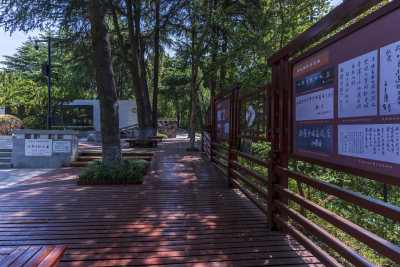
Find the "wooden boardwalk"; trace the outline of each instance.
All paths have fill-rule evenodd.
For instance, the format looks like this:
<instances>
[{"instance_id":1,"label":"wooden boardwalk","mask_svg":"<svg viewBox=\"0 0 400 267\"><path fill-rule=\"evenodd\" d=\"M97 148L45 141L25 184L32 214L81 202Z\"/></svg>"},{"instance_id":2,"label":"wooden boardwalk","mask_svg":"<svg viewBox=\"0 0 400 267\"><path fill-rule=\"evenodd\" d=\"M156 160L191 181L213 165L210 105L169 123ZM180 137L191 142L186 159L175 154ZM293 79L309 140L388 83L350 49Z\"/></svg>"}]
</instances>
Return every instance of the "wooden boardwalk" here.
<instances>
[{"instance_id":1,"label":"wooden boardwalk","mask_svg":"<svg viewBox=\"0 0 400 267\"><path fill-rule=\"evenodd\" d=\"M59 169L5 189L0 189L0 247L66 244L68 248L59 266L110 266L133 265L214 266L259 266L266 265L323 266L315 258L291 237L279 232L269 231L266 224L266 217L248 200L227 186L225 182L210 163L202 158L202 153L185 152L186 142L176 139L161 142L153 159L149 174L143 185L115 186L77 186L75 178L78 169L70 168Z\"/></svg>"}]
</instances>

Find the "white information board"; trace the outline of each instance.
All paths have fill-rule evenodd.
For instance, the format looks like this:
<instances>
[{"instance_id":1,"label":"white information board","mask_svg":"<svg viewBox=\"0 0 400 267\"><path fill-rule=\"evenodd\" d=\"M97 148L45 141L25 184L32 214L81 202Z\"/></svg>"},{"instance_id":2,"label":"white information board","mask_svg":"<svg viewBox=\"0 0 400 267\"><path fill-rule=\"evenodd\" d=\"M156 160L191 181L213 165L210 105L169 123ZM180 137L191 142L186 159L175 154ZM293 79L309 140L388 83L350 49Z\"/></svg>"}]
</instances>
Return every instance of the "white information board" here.
<instances>
[{"instance_id":1,"label":"white information board","mask_svg":"<svg viewBox=\"0 0 400 267\"><path fill-rule=\"evenodd\" d=\"M373 116L377 115L377 69L378 50L373 51L365 54L342 63L338 65L338 118L351 117Z\"/></svg>"},{"instance_id":2,"label":"white information board","mask_svg":"<svg viewBox=\"0 0 400 267\"><path fill-rule=\"evenodd\" d=\"M53 152L56 153L70 153L71 151L71 142L69 141L53 141Z\"/></svg>"},{"instance_id":3,"label":"white information board","mask_svg":"<svg viewBox=\"0 0 400 267\"><path fill-rule=\"evenodd\" d=\"M338 125L338 154L354 157L388 162L400 164L400 124L361 124L359 125Z\"/></svg>"},{"instance_id":4,"label":"white information board","mask_svg":"<svg viewBox=\"0 0 400 267\"><path fill-rule=\"evenodd\" d=\"M324 90L296 97L296 121L312 120L325 119L332 119L334 115L334 88L330 88Z\"/></svg>"},{"instance_id":5,"label":"white information board","mask_svg":"<svg viewBox=\"0 0 400 267\"><path fill-rule=\"evenodd\" d=\"M380 115L391 115L400 114L400 41L396 42L381 48L380 51Z\"/></svg>"},{"instance_id":6,"label":"white information board","mask_svg":"<svg viewBox=\"0 0 400 267\"><path fill-rule=\"evenodd\" d=\"M25 139L25 156L51 156L52 154L52 139Z\"/></svg>"}]
</instances>

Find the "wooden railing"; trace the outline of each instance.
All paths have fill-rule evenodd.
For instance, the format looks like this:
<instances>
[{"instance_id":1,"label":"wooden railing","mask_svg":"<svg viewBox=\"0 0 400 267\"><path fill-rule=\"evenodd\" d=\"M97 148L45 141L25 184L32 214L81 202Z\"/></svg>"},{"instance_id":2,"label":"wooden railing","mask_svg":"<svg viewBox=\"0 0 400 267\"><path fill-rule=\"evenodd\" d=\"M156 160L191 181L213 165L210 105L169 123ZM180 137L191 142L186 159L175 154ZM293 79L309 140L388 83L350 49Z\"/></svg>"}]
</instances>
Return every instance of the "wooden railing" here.
<instances>
[{"instance_id":1,"label":"wooden railing","mask_svg":"<svg viewBox=\"0 0 400 267\"><path fill-rule=\"evenodd\" d=\"M363 214L372 214L384 223L400 224L400 207L328 182L316 177L312 177L311 172L301 173L296 166L298 162L314 166L318 166L358 177L364 181L380 182L394 186L400 191L400 177L398 173L391 175L381 175L370 171L316 159L299 156L292 151L292 124L293 116L291 103L292 99L291 89L292 79L290 68L297 62L308 57L352 33L396 10L400 10L400 0L395 0L313 48L290 62L289 58L364 12L381 1L353 0L344 3L300 36L270 58L268 62L272 69L272 83L240 96L233 85L213 99L207 114L208 127L203 131L202 146L207 156L226 179L230 185L240 189L267 217L270 228L288 232L327 266L338 266L344 263L359 266L373 266L373 257L365 255L356 244L362 245L389 259L383 264L390 265L400 264L400 250L398 237L389 237L371 228L366 229L354 222L353 218L345 218L328 208L322 203L317 203L303 193L303 187L325 194L327 201L335 200L363 210ZM231 131L229 140L219 137L216 130L218 105L222 99L227 99L231 94ZM264 145L268 157L261 157L245 150L239 145L245 141ZM256 111L258 119L253 126L249 121L248 113L251 109Z\"/></svg>"}]
</instances>

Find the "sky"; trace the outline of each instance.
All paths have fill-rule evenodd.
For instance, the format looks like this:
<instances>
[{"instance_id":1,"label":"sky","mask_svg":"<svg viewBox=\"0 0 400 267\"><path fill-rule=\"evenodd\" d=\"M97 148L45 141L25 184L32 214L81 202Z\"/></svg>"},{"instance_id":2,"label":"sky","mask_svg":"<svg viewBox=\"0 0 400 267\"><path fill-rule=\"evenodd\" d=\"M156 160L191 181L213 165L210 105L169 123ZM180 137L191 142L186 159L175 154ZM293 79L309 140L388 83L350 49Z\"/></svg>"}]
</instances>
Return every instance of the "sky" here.
<instances>
[{"instance_id":1,"label":"sky","mask_svg":"<svg viewBox=\"0 0 400 267\"><path fill-rule=\"evenodd\" d=\"M14 32L10 37L10 33L5 32L3 28L0 28L0 61L4 61L4 55L9 55L9 56L13 55L16 51L16 49L22 45L22 43L27 41L29 37L36 36L38 36L40 32L36 31L30 32L26 34L22 32L16 31L18 32ZM341 0L332 0L332 5L335 6L341 3L343 1ZM0 64L0 67L2 67L2 64Z\"/></svg>"}]
</instances>

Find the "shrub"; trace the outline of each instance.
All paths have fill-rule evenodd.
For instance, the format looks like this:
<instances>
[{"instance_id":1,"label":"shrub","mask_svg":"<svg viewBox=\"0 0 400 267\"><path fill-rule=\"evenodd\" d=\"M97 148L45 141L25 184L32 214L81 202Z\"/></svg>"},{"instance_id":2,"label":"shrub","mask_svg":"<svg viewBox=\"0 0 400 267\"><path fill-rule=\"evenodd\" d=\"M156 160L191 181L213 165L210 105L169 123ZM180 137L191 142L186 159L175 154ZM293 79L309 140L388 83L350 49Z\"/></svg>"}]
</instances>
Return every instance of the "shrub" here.
<instances>
[{"instance_id":1,"label":"shrub","mask_svg":"<svg viewBox=\"0 0 400 267\"><path fill-rule=\"evenodd\" d=\"M46 129L46 122L45 118L37 116L28 116L23 119L24 128L29 129Z\"/></svg>"},{"instance_id":2,"label":"shrub","mask_svg":"<svg viewBox=\"0 0 400 267\"><path fill-rule=\"evenodd\" d=\"M23 128L23 122L18 118L12 115L0 115L0 135L10 135L12 134L12 130L16 129L20 129Z\"/></svg>"},{"instance_id":3,"label":"shrub","mask_svg":"<svg viewBox=\"0 0 400 267\"><path fill-rule=\"evenodd\" d=\"M156 136L160 136L164 138L168 138L169 137L165 134L164 134L157 132Z\"/></svg>"},{"instance_id":4,"label":"shrub","mask_svg":"<svg viewBox=\"0 0 400 267\"><path fill-rule=\"evenodd\" d=\"M78 176L80 181L126 181L141 180L146 173L149 165L148 161L142 160L124 159L123 165L111 166L104 166L101 160L96 160L87 166L80 172Z\"/></svg>"}]
</instances>

